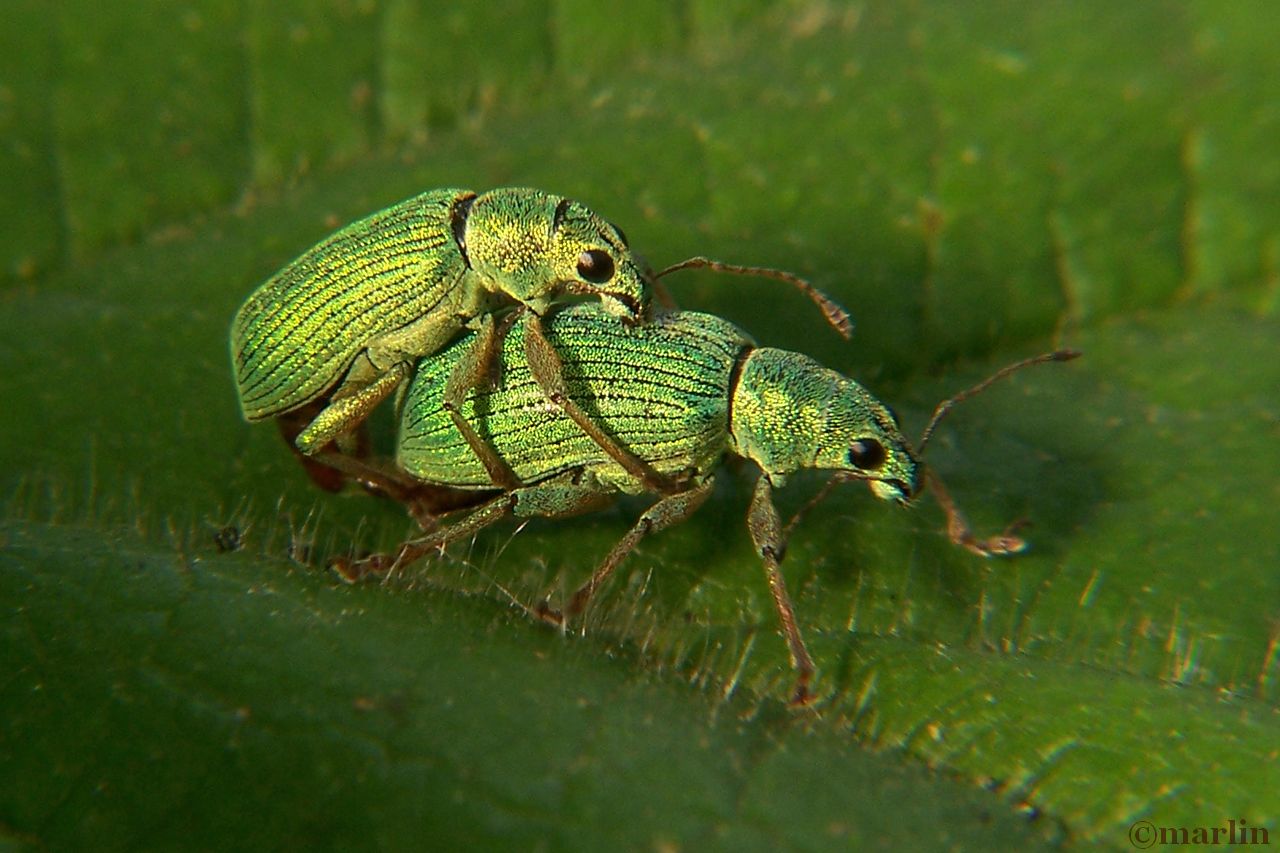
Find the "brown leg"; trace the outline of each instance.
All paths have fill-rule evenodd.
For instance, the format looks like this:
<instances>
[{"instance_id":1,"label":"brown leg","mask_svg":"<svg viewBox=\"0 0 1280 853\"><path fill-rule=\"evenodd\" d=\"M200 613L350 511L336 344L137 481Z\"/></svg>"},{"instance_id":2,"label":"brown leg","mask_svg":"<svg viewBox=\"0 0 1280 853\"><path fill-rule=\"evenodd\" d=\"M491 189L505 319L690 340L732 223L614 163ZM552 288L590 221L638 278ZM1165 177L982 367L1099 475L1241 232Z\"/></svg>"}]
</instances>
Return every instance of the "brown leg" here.
<instances>
[{"instance_id":1,"label":"brown leg","mask_svg":"<svg viewBox=\"0 0 1280 853\"><path fill-rule=\"evenodd\" d=\"M306 461L339 473L343 479L353 480L372 493L401 503L424 531L437 528L436 519L443 514L472 507L492 497L492 492L454 489L418 481L387 464L342 453L324 453L316 457L303 457Z\"/></svg>"},{"instance_id":2,"label":"brown leg","mask_svg":"<svg viewBox=\"0 0 1280 853\"><path fill-rule=\"evenodd\" d=\"M749 511L748 526L752 540L764 563L769 586L797 677L790 704L794 707L805 706L813 699L808 688L816 671L802 637L779 565L785 550L780 519L771 498L771 487L766 477L761 475L757 483Z\"/></svg>"},{"instance_id":3,"label":"brown leg","mask_svg":"<svg viewBox=\"0 0 1280 853\"><path fill-rule=\"evenodd\" d=\"M1024 520L1014 521L999 535L979 540L973 533L966 520L950 496L939 476L926 466L925 471L926 481L947 516L947 531L952 542L980 556L986 557L1011 555L1025 550L1027 544L1025 540L1016 535L1017 531L1029 523Z\"/></svg>"},{"instance_id":4,"label":"brown leg","mask_svg":"<svg viewBox=\"0 0 1280 853\"><path fill-rule=\"evenodd\" d=\"M491 317L486 317L473 343L451 373L446 384L444 406L457 428L482 464L495 487L509 491L520 487L521 483L510 467L464 418L461 412L467 393L475 388L488 386L493 365L498 361L502 336L508 326L505 322L500 334Z\"/></svg>"},{"instance_id":5,"label":"brown leg","mask_svg":"<svg viewBox=\"0 0 1280 853\"><path fill-rule=\"evenodd\" d=\"M461 520L424 537L403 543L394 554L376 554L361 560L351 560L347 558L335 558L329 566L348 582L353 583L361 581L370 576L387 577L398 568L406 566L435 550L442 549L455 540L474 534L510 514L518 501L514 493L506 493L486 503Z\"/></svg>"},{"instance_id":6,"label":"brown leg","mask_svg":"<svg viewBox=\"0 0 1280 853\"><path fill-rule=\"evenodd\" d=\"M694 484L689 490L662 497L641 516L623 538L615 545L586 582L572 595L563 615L550 609L544 604L539 610L539 615L551 622L558 624L585 611L595 593L608 579L625 558L645 536L662 530L686 519L704 503L712 489L713 479L709 478L703 482Z\"/></svg>"},{"instance_id":7,"label":"brown leg","mask_svg":"<svg viewBox=\"0 0 1280 853\"><path fill-rule=\"evenodd\" d=\"M678 306L667 287L655 278L651 282L651 289L655 301L665 313L669 313L678 310Z\"/></svg>"},{"instance_id":8,"label":"brown leg","mask_svg":"<svg viewBox=\"0 0 1280 853\"><path fill-rule=\"evenodd\" d=\"M546 337L539 318L530 311L525 328L525 341L527 358L531 372L545 394L569 417L608 455L630 474L642 482L647 489L664 494L678 494L681 487L670 478L658 472L649 464L621 446L592 420L570 396L563 375L563 364L558 354Z\"/></svg>"},{"instance_id":9,"label":"brown leg","mask_svg":"<svg viewBox=\"0 0 1280 853\"><path fill-rule=\"evenodd\" d=\"M811 511L815 508L838 486L843 483L848 482L849 478L842 472L838 472L832 476L828 480L813 497L795 513L782 531L781 540L784 544L788 542L795 529L807 515Z\"/></svg>"},{"instance_id":10,"label":"brown leg","mask_svg":"<svg viewBox=\"0 0 1280 853\"><path fill-rule=\"evenodd\" d=\"M374 555L358 561L341 558L333 560L329 566L350 582L356 582L369 575L385 576L399 567L410 564L434 550L442 549L455 540L472 535L512 513L520 517L555 517L575 514L599 506L610 498L610 494L589 478L584 479L581 470L572 470L545 482L501 494L488 500L459 521L420 538L402 544L393 555ZM442 493L456 500L460 492L445 488Z\"/></svg>"}]
</instances>

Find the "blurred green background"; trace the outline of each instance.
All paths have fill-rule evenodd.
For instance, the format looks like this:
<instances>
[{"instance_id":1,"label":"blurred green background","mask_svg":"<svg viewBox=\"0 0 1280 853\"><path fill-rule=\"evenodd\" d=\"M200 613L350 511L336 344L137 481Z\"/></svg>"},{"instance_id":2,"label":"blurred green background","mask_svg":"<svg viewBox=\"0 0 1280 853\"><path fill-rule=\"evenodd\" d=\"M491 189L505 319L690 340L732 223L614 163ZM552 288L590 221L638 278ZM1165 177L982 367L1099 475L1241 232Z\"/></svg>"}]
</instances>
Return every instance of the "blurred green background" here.
<instances>
[{"instance_id":1,"label":"blurred green background","mask_svg":"<svg viewBox=\"0 0 1280 853\"><path fill-rule=\"evenodd\" d=\"M623 13L583 0L429 3L400 0L131 2L8 0L0 30L0 794L0 841L8 848L262 847L575 849L1129 847L1129 826L1280 826L1280 523L1280 51L1280 12L1267 2L1022 3L632 2ZM730 468L698 516L642 545L577 632L556 635L522 608L575 587L645 506L635 501L584 519L495 528L390 586L341 587L322 569L328 556L392 546L411 531L401 510L367 496L317 494L267 425L247 426L238 415L225 346L231 314L261 280L334 228L428 187L532 185L580 199L620 226L657 268L696 254L796 271L838 297L856 318L854 342L843 343L804 299L775 283L684 272L669 284L683 306L725 314L766 344L804 350L867 384L919 430L935 402L1006 362L1060 344L1085 350L1082 361L1026 374L957 411L929 453L980 532L1029 517L1029 553L987 562L951 547L930 499L904 513L851 488L832 497L799 528L784 569L820 671L815 713L784 710L791 671L744 522L752 472ZM801 505L818 483L802 477L782 495L784 512Z\"/></svg>"}]
</instances>

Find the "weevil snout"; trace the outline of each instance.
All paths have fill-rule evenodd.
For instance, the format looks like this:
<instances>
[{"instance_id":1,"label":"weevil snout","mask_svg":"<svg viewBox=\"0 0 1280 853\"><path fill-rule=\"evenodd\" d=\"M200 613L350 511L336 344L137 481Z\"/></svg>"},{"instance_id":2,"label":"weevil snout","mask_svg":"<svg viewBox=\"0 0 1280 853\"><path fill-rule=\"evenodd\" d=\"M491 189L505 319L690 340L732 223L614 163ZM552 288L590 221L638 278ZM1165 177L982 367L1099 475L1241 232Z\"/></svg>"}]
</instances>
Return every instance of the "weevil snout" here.
<instances>
[{"instance_id":1,"label":"weevil snout","mask_svg":"<svg viewBox=\"0 0 1280 853\"><path fill-rule=\"evenodd\" d=\"M917 497L923 485L923 468L918 456L902 435L890 410L867 395L861 404L866 416L866 421L858 426L861 436L850 442L846 453L845 468L853 477L866 480L872 492L878 499L907 504Z\"/></svg>"},{"instance_id":2,"label":"weevil snout","mask_svg":"<svg viewBox=\"0 0 1280 853\"><path fill-rule=\"evenodd\" d=\"M920 489L920 480L918 476L912 484L899 479L873 480L868 483L874 495L881 500L891 500L903 505L910 503L918 496Z\"/></svg>"},{"instance_id":3,"label":"weevil snout","mask_svg":"<svg viewBox=\"0 0 1280 853\"><path fill-rule=\"evenodd\" d=\"M601 301L605 311L614 316L622 318L630 322L641 322L647 314L645 303L629 296L605 294L601 296Z\"/></svg>"}]
</instances>

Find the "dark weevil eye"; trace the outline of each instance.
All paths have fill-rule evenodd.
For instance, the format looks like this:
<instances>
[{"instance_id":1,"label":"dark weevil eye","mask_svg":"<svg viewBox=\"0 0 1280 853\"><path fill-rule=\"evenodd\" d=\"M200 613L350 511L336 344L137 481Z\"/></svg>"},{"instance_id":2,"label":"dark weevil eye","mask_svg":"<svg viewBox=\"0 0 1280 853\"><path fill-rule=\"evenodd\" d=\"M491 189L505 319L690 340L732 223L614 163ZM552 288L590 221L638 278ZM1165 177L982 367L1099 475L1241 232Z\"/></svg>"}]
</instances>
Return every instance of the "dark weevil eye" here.
<instances>
[{"instance_id":1,"label":"dark weevil eye","mask_svg":"<svg viewBox=\"0 0 1280 853\"><path fill-rule=\"evenodd\" d=\"M607 252L599 249L593 249L581 252L577 264L577 272L584 279L592 283L601 284L607 282L613 277L615 270L613 259Z\"/></svg>"},{"instance_id":2,"label":"dark weevil eye","mask_svg":"<svg viewBox=\"0 0 1280 853\"><path fill-rule=\"evenodd\" d=\"M850 445L847 456L850 463L857 468L863 470L876 470L885 462L886 454L882 445L877 441L869 439L855 441Z\"/></svg>"}]
</instances>

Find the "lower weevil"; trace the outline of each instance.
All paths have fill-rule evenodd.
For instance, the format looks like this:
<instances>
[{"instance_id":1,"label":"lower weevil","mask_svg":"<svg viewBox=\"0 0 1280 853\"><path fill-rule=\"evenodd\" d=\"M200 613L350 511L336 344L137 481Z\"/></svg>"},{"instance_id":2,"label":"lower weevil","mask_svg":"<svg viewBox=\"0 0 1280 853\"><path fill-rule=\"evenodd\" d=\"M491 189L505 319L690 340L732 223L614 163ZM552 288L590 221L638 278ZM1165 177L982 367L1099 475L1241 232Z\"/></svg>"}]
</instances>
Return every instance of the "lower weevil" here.
<instances>
[{"instance_id":1,"label":"lower weevil","mask_svg":"<svg viewBox=\"0 0 1280 853\"><path fill-rule=\"evenodd\" d=\"M525 486L501 490L454 523L400 546L396 553L334 564L348 580L392 571L506 517L562 516L597 508L618 493L660 495L571 597L562 614L543 605L539 615L556 622L580 614L629 552L647 535L683 521L709 497L717 461L729 454L750 460L760 469L748 515L748 530L761 560L797 678L791 701L796 705L808 704L815 667L805 645L779 566L791 525L783 527L771 493L797 471L808 468L836 472L833 481L864 480L878 498L907 504L932 483L948 515L952 540L982 555L1014 553L1024 546L1011 530L987 540L975 538L905 435L892 411L857 383L799 353L757 346L735 326L712 315L678 311L641 326L627 327L611 321L597 303L583 303L560 312L545 327L549 341L560 354L567 393L620 444L678 487L664 490L622 467L547 398L530 369L525 345L526 325L518 322L507 335L501 353L501 386L471 391L461 413L488 440ZM442 389L469 344L465 339L420 362L403 401L397 452L398 465L416 481L460 490L493 491L496 487L441 403ZM1075 357L1064 350L1011 366L981 385L938 407L924 440L952 404L1027 363Z\"/></svg>"}]
</instances>

